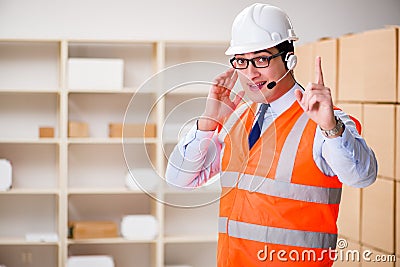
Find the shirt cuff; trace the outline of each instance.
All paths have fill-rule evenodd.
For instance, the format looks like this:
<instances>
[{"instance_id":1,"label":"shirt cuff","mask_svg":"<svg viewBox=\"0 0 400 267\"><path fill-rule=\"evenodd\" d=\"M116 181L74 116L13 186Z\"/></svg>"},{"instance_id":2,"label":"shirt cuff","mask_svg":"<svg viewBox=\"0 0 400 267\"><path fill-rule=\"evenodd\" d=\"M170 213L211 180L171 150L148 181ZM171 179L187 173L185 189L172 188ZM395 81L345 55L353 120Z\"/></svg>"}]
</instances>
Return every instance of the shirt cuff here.
<instances>
[{"instance_id":1,"label":"shirt cuff","mask_svg":"<svg viewBox=\"0 0 400 267\"><path fill-rule=\"evenodd\" d=\"M202 131L197 129L197 124L193 126L186 135L184 140L183 145L185 146L195 140L200 141L206 139L211 139L213 136L215 132L216 131Z\"/></svg>"},{"instance_id":2,"label":"shirt cuff","mask_svg":"<svg viewBox=\"0 0 400 267\"><path fill-rule=\"evenodd\" d=\"M354 150L354 146L355 138L347 127L346 126L342 134L342 135L335 138L328 138L324 136L325 145L326 145L330 148L335 149L339 149L343 150L343 149L350 155L352 155ZM320 128L319 131L321 131ZM323 132L319 133L322 134L322 133Z\"/></svg>"}]
</instances>

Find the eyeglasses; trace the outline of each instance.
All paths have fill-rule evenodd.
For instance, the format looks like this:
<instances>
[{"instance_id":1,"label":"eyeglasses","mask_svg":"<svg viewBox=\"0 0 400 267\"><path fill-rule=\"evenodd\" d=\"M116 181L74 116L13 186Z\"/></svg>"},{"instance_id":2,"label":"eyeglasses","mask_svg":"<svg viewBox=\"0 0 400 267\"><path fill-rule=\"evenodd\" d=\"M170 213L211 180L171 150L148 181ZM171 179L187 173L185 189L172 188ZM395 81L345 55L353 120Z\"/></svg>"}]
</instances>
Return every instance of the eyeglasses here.
<instances>
[{"instance_id":1,"label":"eyeglasses","mask_svg":"<svg viewBox=\"0 0 400 267\"><path fill-rule=\"evenodd\" d=\"M243 58L239 57L234 57L230 59L230 62L234 69L244 69L248 68L249 64L250 61L254 67L257 68L265 68L269 66L270 61L274 58L279 56L286 52L284 51L283 51L276 54L269 56L261 56L250 59Z\"/></svg>"}]
</instances>

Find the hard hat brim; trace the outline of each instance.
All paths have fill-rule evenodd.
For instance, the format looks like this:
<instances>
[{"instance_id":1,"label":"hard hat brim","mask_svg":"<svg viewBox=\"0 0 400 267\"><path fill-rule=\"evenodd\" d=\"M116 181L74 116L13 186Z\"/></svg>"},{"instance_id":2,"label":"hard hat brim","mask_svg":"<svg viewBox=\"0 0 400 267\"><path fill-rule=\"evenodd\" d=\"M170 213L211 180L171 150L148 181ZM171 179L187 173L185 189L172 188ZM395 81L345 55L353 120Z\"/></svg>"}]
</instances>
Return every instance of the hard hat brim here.
<instances>
[{"instance_id":1,"label":"hard hat brim","mask_svg":"<svg viewBox=\"0 0 400 267\"><path fill-rule=\"evenodd\" d=\"M229 55L242 54L254 52L273 47L285 41L297 41L298 39L299 38L291 37L293 38L288 38L274 42L268 44L264 43L251 44L241 45L232 45L225 51L225 55Z\"/></svg>"}]
</instances>

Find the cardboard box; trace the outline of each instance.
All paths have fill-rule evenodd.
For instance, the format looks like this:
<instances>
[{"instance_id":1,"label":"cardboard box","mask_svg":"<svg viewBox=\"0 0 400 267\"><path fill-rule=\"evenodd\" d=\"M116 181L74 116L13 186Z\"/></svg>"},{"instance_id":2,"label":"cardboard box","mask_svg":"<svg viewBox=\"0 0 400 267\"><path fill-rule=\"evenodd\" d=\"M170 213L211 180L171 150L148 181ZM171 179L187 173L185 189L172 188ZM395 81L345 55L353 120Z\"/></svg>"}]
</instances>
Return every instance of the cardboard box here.
<instances>
[{"instance_id":1,"label":"cardboard box","mask_svg":"<svg viewBox=\"0 0 400 267\"><path fill-rule=\"evenodd\" d=\"M324 85L330 88L333 101L335 104L337 101L337 69L338 47L338 43L337 39L330 38L326 38L320 40L315 43L313 62L315 62L315 58L320 55L321 59L321 63L323 72ZM315 83L315 75L313 71L313 77L311 81ZM315 63L312 69L315 70Z\"/></svg>"},{"instance_id":2,"label":"cardboard box","mask_svg":"<svg viewBox=\"0 0 400 267\"><path fill-rule=\"evenodd\" d=\"M296 46L295 49L295 55L297 55L297 64L295 68L294 69L294 74L296 81L302 85L304 87L310 82L311 82L315 79L314 74L314 59L315 61L314 52L314 43L307 43L309 44L304 44L300 46Z\"/></svg>"},{"instance_id":3,"label":"cardboard box","mask_svg":"<svg viewBox=\"0 0 400 267\"><path fill-rule=\"evenodd\" d=\"M397 105L396 108L396 122L395 120L396 126L396 157L395 155L396 161L395 177L399 182L400 180L400 105ZM399 230L400 232L400 229Z\"/></svg>"},{"instance_id":4,"label":"cardboard box","mask_svg":"<svg viewBox=\"0 0 400 267\"><path fill-rule=\"evenodd\" d=\"M345 35L339 39L339 76L338 91L339 89L338 99L342 101L361 101L384 102L396 102L397 66L398 62L397 47L397 36L398 28L394 27L387 27L387 28L369 31L351 35ZM370 56L372 51L376 51L376 57Z\"/></svg>"},{"instance_id":5,"label":"cardboard box","mask_svg":"<svg viewBox=\"0 0 400 267\"><path fill-rule=\"evenodd\" d=\"M341 36L338 40L339 51L338 56L338 82L337 86L338 98L339 101L364 101L364 57L368 57L363 52L362 48L365 41L363 35L359 34Z\"/></svg>"},{"instance_id":6,"label":"cardboard box","mask_svg":"<svg viewBox=\"0 0 400 267\"><path fill-rule=\"evenodd\" d=\"M149 137L156 137L156 125L151 123L143 124L145 123L130 124L114 123L110 123L109 126L109 137L113 138L116 137L121 138L123 134L124 138L129 137L134 138Z\"/></svg>"},{"instance_id":7,"label":"cardboard box","mask_svg":"<svg viewBox=\"0 0 400 267\"><path fill-rule=\"evenodd\" d=\"M372 246L391 253L394 253L394 212L395 214L394 206L395 202L394 197L394 181L378 178L375 183L363 190L362 199L362 222L361 241L365 244Z\"/></svg>"},{"instance_id":8,"label":"cardboard box","mask_svg":"<svg viewBox=\"0 0 400 267\"><path fill-rule=\"evenodd\" d=\"M68 137L89 137L89 133L88 124L86 123L73 121L69 121L68 124Z\"/></svg>"},{"instance_id":9,"label":"cardboard box","mask_svg":"<svg viewBox=\"0 0 400 267\"><path fill-rule=\"evenodd\" d=\"M360 240L360 224L361 216L360 218L361 206L361 189L343 185L342 195L340 207L339 212L338 223L338 227L339 235L350 238L351 240L358 241Z\"/></svg>"},{"instance_id":10,"label":"cardboard box","mask_svg":"<svg viewBox=\"0 0 400 267\"><path fill-rule=\"evenodd\" d=\"M315 82L315 60L317 56L321 56L325 85L331 89L332 99L335 104L337 100L337 72L338 65L337 61L338 55L338 40L333 38L324 38L314 43L309 43L295 48L295 53L298 58L298 63L294 71L296 80L304 87L310 82Z\"/></svg>"},{"instance_id":11,"label":"cardboard box","mask_svg":"<svg viewBox=\"0 0 400 267\"><path fill-rule=\"evenodd\" d=\"M118 228L116 223L107 221L82 221L78 222L69 222L69 233L70 238L77 239L103 238L112 238L118 236Z\"/></svg>"},{"instance_id":12,"label":"cardboard box","mask_svg":"<svg viewBox=\"0 0 400 267\"><path fill-rule=\"evenodd\" d=\"M358 45L362 45L362 51L360 51L363 57L363 68L364 89L365 101L392 102L396 102L397 80L397 65L398 61L397 48L397 36L398 28L394 27L387 27L387 28L369 31L362 34L365 42ZM353 64L355 70L359 67ZM376 52L376 56L372 56L371 51L374 55Z\"/></svg>"},{"instance_id":13,"label":"cardboard box","mask_svg":"<svg viewBox=\"0 0 400 267\"><path fill-rule=\"evenodd\" d=\"M42 138L54 138L54 128L52 127L39 127L39 137Z\"/></svg>"},{"instance_id":14,"label":"cardboard box","mask_svg":"<svg viewBox=\"0 0 400 267\"><path fill-rule=\"evenodd\" d=\"M394 171L395 167L394 163L395 147L395 105L387 104L364 104L364 118L363 133L368 145L374 150L378 163L378 175L394 179Z\"/></svg>"},{"instance_id":15,"label":"cardboard box","mask_svg":"<svg viewBox=\"0 0 400 267\"><path fill-rule=\"evenodd\" d=\"M123 81L124 63L122 59L98 58L70 58L68 61L68 85L70 89L96 89L94 90L103 89L107 90L114 89L123 89Z\"/></svg>"}]
</instances>

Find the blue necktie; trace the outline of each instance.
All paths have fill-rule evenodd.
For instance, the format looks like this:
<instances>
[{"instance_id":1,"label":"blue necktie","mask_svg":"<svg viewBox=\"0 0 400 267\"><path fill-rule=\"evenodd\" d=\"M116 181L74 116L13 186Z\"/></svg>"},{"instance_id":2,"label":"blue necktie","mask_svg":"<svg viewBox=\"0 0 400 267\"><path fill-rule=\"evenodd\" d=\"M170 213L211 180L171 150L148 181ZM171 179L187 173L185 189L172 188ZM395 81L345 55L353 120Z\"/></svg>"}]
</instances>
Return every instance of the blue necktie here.
<instances>
[{"instance_id":1,"label":"blue necktie","mask_svg":"<svg viewBox=\"0 0 400 267\"><path fill-rule=\"evenodd\" d=\"M264 117L265 113L270 105L268 104L261 104L259 111L260 111L259 114L258 118L251 131L249 135L249 149L253 148L252 147L256 142L259 138L261 133L262 126L264 121Z\"/></svg>"}]
</instances>

